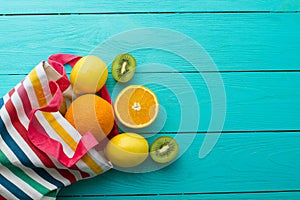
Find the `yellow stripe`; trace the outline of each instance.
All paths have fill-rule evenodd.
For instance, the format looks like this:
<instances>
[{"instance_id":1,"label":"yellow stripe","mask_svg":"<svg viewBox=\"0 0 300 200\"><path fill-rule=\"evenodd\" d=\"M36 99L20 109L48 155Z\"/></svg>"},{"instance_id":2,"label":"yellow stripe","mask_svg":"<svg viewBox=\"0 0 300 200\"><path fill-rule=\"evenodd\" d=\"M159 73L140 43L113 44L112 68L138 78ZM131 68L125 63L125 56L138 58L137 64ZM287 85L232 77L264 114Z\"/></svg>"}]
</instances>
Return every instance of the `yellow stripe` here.
<instances>
[{"instance_id":1,"label":"yellow stripe","mask_svg":"<svg viewBox=\"0 0 300 200\"><path fill-rule=\"evenodd\" d=\"M49 123L51 127L55 130L70 148L74 151L75 151L77 144L77 143L68 133L61 125L56 119L52 113L49 113L43 112L43 114L46 119ZM34 69L29 75L30 80L32 84L39 103L40 107L47 105L47 101L46 100L41 83L37 74L36 69ZM81 160L96 174L99 174L103 172L103 169L87 154L83 156Z\"/></svg>"},{"instance_id":2,"label":"yellow stripe","mask_svg":"<svg viewBox=\"0 0 300 200\"><path fill-rule=\"evenodd\" d=\"M43 89L37 74L36 69L35 69L31 71L29 75L30 79L31 82L38 100L39 106L42 107L47 105L47 101L44 95Z\"/></svg>"}]
</instances>

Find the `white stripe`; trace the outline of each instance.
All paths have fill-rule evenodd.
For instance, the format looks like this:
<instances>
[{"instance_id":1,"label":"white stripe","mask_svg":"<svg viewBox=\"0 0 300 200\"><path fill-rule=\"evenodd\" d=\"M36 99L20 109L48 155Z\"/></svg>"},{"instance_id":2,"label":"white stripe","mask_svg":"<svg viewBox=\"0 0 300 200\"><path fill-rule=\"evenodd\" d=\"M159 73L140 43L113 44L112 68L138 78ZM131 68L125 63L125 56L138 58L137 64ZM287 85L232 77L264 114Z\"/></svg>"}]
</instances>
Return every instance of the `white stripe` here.
<instances>
[{"instance_id":1,"label":"white stripe","mask_svg":"<svg viewBox=\"0 0 300 200\"><path fill-rule=\"evenodd\" d=\"M13 104L17 111L17 114L19 119L23 126L27 129L29 124L29 120L26 114L23 106L22 101L19 95L13 95L11 98ZM64 166L51 157L47 157L51 159L57 168L64 169L69 169ZM75 179L82 178L80 173L77 171L76 171L72 174L77 178ZM16 94L18 94L17 92Z\"/></svg>"},{"instance_id":2,"label":"white stripe","mask_svg":"<svg viewBox=\"0 0 300 200\"><path fill-rule=\"evenodd\" d=\"M19 199L12 194L12 193L2 186L2 184L0 184L0 192L2 196L6 199L13 200L17 200Z\"/></svg>"},{"instance_id":3,"label":"white stripe","mask_svg":"<svg viewBox=\"0 0 300 200\"><path fill-rule=\"evenodd\" d=\"M112 164L104 157L104 155L100 154L104 152L98 152L98 151L94 149L90 149L88 153L91 158L101 167L103 171L102 173L112 168Z\"/></svg>"},{"instance_id":4,"label":"white stripe","mask_svg":"<svg viewBox=\"0 0 300 200\"><path fill-rule=\"evenodd\" d=\"M5 104L9 99L10 98L8 93L4 96L3 97L4 105L6 105ZM4 107L4 106L3 106L3 107Z\"/></svg>"},{"instance_id":5,"label":"white stripe","mask_svg":"<svg viewBox=\"0 0 300 200\"><path fill-rule=\"evenodd\" d=\"M55 178L59 180L65 184L68 185L70 184L70 181L65 178L56 171L51 170L51 172L49 168L46 168L38 157L32 150L29 146L23 139L19 134L12 124L9 116L6 109L2 109L0 112L0 115L3 116L2 119L8 132L12 138L22 150L25 154L31 161L35 166L44 168L47 171Z\"/></svg>"},{"instance_id":6,"label":"white stripe","mask_svg":"<svg viewBox=\"0 0 300 200\"><path fill-rule=\"evenodd\" d=\"M52 138L58 141L63 145L63 149L66 154L68 157L72 157L74 155L74 151L70 148L68 144L66 144L64 140L57 134L55 130L51 127L49 123L45 117L41 112L37 112L36 115L39 122L44 128L46 131L47 129L47 134ZM80 160L75 164L79 167L78 168L90 174L94 174L94 172L81 160ZM76 131L73 127L72 128Z\"/></svg>"},{"instance_id":7,"label":"white stripe","mask_svg":"<svg viewBox=\"0 0 300 200\"><path fill-rule=\"evenodd\" d=\"M53 197L45 196L40 199L41 200L55 200L57 198Z\"/></svg>"},{"instance_id":8,"label":"white stripe","mask_svg":"<svg viewBox=\"0 0 300 200\"><path fill-rule=\"evenodd\" d=\"M10 97L8 93L3 97L4 104L11 98L12 102L14 105L16 109L18 117L23 126L27 129L29 121L29 120L26 115L21 100L17 91L21 84L22 83L18 83L15 87L15 91L12 95L12 97ZM66 185L70 185L70 181L62 176L56 169L51 169L47 168L40 162L39 165L42 165L43 168L56 179L62 182ZM73 171L68 170L76 177L77 181L78 179L82 179L81 175L78 171L72 170ZM43 182L43 184L47 187L53 188L53 185L44 181L46 180L39 178L38 182ZM32 156L30 155L36 155L31 150L27 149L25 152L29 158L31 160L32 160ZM67 168L63 166L55 160L54 165L55 163L58 168L63 168L67 169ZM27 76L24 81L25 83L27 80L27 83L30 82L29 77ZM29 98L34 96L35 98L35 92L34 95L30 96L30 94L29 93ZM41 161L39 159L37 156L35 160ZM4 143L2 139L1 139L0 143ZM12 129L16 132L17 132L13 127ZM35 165L36 165L36 161L33 161ZM31 99L30 103L34 102ZM27 148L28 145L24 143ZM4 105L3 107L5 108L2 108L6 110ZM8 119L7 116L6 117L2 117ZM22 142L24 140L22 139L21 139ZM1 148L2 150L2 146L1 144ZM16 135L19 136L19 134ZM16 140L19 141L21 141L20 140ZM37 99L36 102L37 104Z\"/></svg>"},{"instance_id":9,"label":"white stripe","mask_svg":"<svg viewBox=\"0 0 300 200\"><path fill-rule=\"evenodd\" d=\"M0 115L3 116L2 119L8 132L12 138L18 145L27 156L35 165L39 167L43 167L44 166L40 160L32 150L29 146L23 139L14 127L12 123L9 115L6 109L2 109Z\"/></svg>"},{"instance_id":10,"label":"white stripe","mask_svg":"<svg viewBox=\"0 0 300 200\"><path fill-rule=\"evenodd\" d=\"M31 84L29 77L28 78L27 77L23 83L25 90L28 95L30 99L29 99L32 108L36 108L39 107L37 98L36 97L33 87ZM64 177L55 169L44 168L50 173L53 177L64 183L64 185L70 185L70 181ZM57 168L64 168L59 164L58 166L58 162L54 162L54 163ZM37 116L36 114L38 121L40 121L40 116ZM46 127L41 124L44 128L44 129L48 129ZM49 156L50 159L53 160L52 157ZM38 111L37 113L42 113ZM75 174L74 174L75 176L77 175Z\"/></svg>"},{"instance_id":11,"label":"white stripe","mask_svg":"<svg viewBox=\"0 0 300 200\"><path fill-rule=\"evenodd\" d=\"M38 101L32 85L29 77L27 77L24 81L23 83L24 87L25 90L28 95L29 101L31 105L32 108L36 108L39 107ZM55 159L50 156L47 158L50 158L53 162L56 167L60 169L68 169L60 163ZM74 175L77 177L79 172L76 172ZM37 118L39 122L39 117L37 117ZM80 175L79 175L80 178L82 176ZM42 116L43 118L45 117L43 116Z\"/></svg>"},{"instance_id":12,"label":"white stripe","mask_svg":"<svg viewBox=\"0 0 300 200\"><path fill-rule=\"evenodd\" d=\"M82 137L81 136L75 128L63 117L62 117L60 113L54 113L54 115L58 122L63 128L69 132L67 133L74 133L70 135L74 137L72 137L78 144L78 141L81 139L79 138L74 139L76 135L80 137ZM90 149L87 154L101 167L103 171L105 171L110 168L111 168L106 159L102 159L104 158L94 149ZM77 162L76 165L80 169L87 172L92 175L97 175L81 160Z\"/></svg>"},{"instance_id":13,"label":"white stripe","mask_svg":"<svg viewBox=\"0 0 300 200\"><path fill-rule=\"evenodd\" d=\"M37 100L35 92L32 87L33 87L29 77L26 77L26 78L23 83L25 90L28 95L29 100L32 108L35 109L33 108L37 108L39 107L38 100Z\"/></svg>"},{"instance_id":14,"label":"white stripe","mask_svg":"<svg viewBox=\"0 0 300 200\"><path fill-rule=\"evenodd\" d=\"M15 90L13 94L15 94L20 86L21 86L21 82L20 82L14 87L14 91Z\"/></svg>"},{"instance_id":15,"label":"white stripe","mask_svg":"<svg viewBox=\"0 0 300 200\"><path fill-rule=\"evenodd\" d=\"M69 133L73 133L69 135L78 143L81 137L81 134L63 117L58 111L57 113L53 113L53 115L56 119L59 124ZM51 92L49 87L48 86L47 74L46 73L44 69L43 65L39 65L36 71L38 75L43 88L44 94L47 97L51 96ZM95 150L91 149L88 153L93 159L103 170L104 171L112 167L107 163L109 162ZM76 165L80 168L85 167L83 168L89 167L84 164L83 167L80 162ZM61 142L65 142L59 137L55 138ZM51 99L46 98L49 102ZM68 155L69 156L73 156L73 152L72 154ZM95 174L92 172L91 170L92 174ZM57 136L57 134L54 135ZM67 143L66 146L68 146Z\"/></svg>"},{"instance_id":16,"label":"white stripe","mask_svg":"<svg viewBox=\"0 0 300 200\"><path fill-rule=\"evenodd\" d=\"M47 103L49 103L52 98L52 96L49 86L49 81L46 73L43 66L43 63L41 63L37 66L36 67L36 73L38 77L41 84L44 95Z\"/></svg>"},{"instance_id":17,"label":"white stripe","mask_svg":"<svg viewBox=\"0 0 300 200\"><path fill-rule=\"evenodd\" d=\"M69 172L75 176L75 178L77 181L82 179L83 178L78 170L72 170L63 165L56 159L50 156L49 157L56 167L56 168L60 169L64 169L69 171ZM70 184L70 182L67 183Z\"/></svg>"},{"instance_id":18,"label":"white stripe","mask_svg":"<svg viewBox=\"0 0 300 200\"><path fill-rule=\"evenodd\" d=\"M57 187L44 179L37 174L30 168L24 166L18 159L8 146L4 143L5 144L2 144L1 150L2 150L5 156L9 159L10 163L11 163L16 166L33 179L37 182L39 183L50 190L53 190L57 188Z\"/></svg>"},{"instance_id":19,"label":"white stripe","mask_svg":"<svg viewBox=\"0 0 300 200\"><path fill-rule=\"evenodd\" d=\"M72 157L74 154L74 152L64 140L57 133L51 126L48 121L43 115L41 112L36 112L36 114L37 118L42 125L44 127L48 127L44 129L47 130L47 134L52 138L60 142L63 146L64 151L68 157ZM73 139L78 143L81 137L80 133L58 112L54 112L56 113L52 113L52 114L57 121L68 133L72 133L73 134L69 134L72 138ZM42 65L39 65L36 69L37 74L42 85L43 91L46 98L48 102L50 101L52 97L48 82L47 76ZM79 168L80 169L90 174L94 174L94 173L83 161L79 160L76 164Z\"/></svg>"},{"instance_id":20,"label":"white stripe","mask_svg":"<svg viewBox=\"0 0 300 200\"><path fill-rule=\"evenodd\" d=\"M53 177L58 180L62 182L66 185L70 185L70 181L62 176L62 175L55 170L45 167L41 161L38 157L32 150L29 146L23 139L12 125L6 109L2 109L0 115L4 117L2 119L5 125L8 132L12 138L22 150L24 153L28 158L35 166L43 168Z\"/></svg>"},{"instance_id":21,"label":"white stripe","mask_svg":"<svg viewBox=\"0 0 300 200\"><path fill-rule=\"evenodd\" d=\"M42 125L47 132L48 135L52 138L62 143L64 148L64 152L69 156L73 156L74 152L52 128L49 124L49 123L43 114L39 111L37 111L35 115L40 124ZM35 93L29 77L25 79L25 81L23 83L25 89L29 97L30 97L30 101L32 108L36 108L39 107L38 100ZM81 174L78 172L74 170L69 170L76 178L77 180L81 180L82 178ZM58 168L64 169L68 169L60 163L54 159L52 159ZM86 164L84 162L80 161L78 162L82 162L85 167L86 168L87 168ZM76 130L72 127L75 132ZM59 116L62 118L63 118L61 115Z\"/></svg>"},{"instance_id":22,"label":"white stripe","mask_svg":"<svg viewBox=\"0 0 300 200\"><path fill-rule=\"evenodd\" d=\"M5 104L11 97L9 95L10 90L7 94L6 92L6 95L3 96L4 106ZM15 91L12 93L12 95L16 93L17 88L19 87L21 83L18 83L14 88Z\"/></svg>"},{"instance_id":23,"label":"white stripe","mask_svg":"<svg viewBox=\"0 0 300 200\"><path fill-rule=\"evenodd\" d=\"M33 188L28 184L20 178L18 177L7 168L1 164L0 163L0 167L2 175L16 186L22 190L25 193L29 196L34 199L40 199L43 195Z\"/></svg>"},{"instance_id":24,"label":"white stripe","mask_svg":"<svg viewBox=\"0 0 300 200\"><path fill-rule=\"evenodd\" d=\"M78 170L72 170L63 165L56 159L50 156L49 157L56 167L56 168L60 169L64 169L69 171L69 172L75 176L75 178L77 181L82 179L83 178ZM68 182L68 186L70 184L69 180Z\"/></svg>"},{"instance_id":25,"label":"white stripe","mask_svg":"<svg viewBox=\"0 0 300 200\"><path fill-rule=\"evenodd\" d=\"M24 109L23 104L17 92L15 96L14 94L11 98L12 103L16 110L18 118L19 118L19 120L23 126L27 129L29 124L29 120L26 114Z\"/></svg>"}]
</instances>

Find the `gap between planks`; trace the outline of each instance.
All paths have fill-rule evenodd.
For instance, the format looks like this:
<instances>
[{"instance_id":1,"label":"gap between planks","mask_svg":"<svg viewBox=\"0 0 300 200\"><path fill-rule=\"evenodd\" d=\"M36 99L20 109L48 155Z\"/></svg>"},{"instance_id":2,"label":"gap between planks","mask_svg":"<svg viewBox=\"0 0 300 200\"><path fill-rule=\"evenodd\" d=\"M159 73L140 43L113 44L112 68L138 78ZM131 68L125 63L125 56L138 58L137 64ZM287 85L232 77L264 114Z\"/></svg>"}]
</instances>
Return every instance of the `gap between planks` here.
<instances>
[{"instance_id":1,"label":"gap between planks","mask_svg":"<svg viewBox=\"0 0 300 200\"><path fill-rule=\"evenodd\" d=\"M203 73L299 73L300 71L300 70L221 70L219 71L184 71L168 72L164 71L160 72L134 72L137 74L149 74L153 73L162 74L172 74L176 73L183 74ZM28 75L25 73L18 73L20 74L14 73L10 73L6 74L0 74L0 76L3 75L8 75L12 76L19 75ZM70 73L71 72L67 72L68 76ZM111 74L110 70L108 73Z\"/></svg>"},{"instance_id":2,"label":"gap between planks","mask_svg":"<svg viewBox=\"0 0 300 200\"><path fill-rule=\"evenodd\" d=\"M1 14L0 12L0 16L40 16L65 15L116 15L131 15L150 14L266 14L271 13L269 14L276 13L283 13L281 14L288 13L299 13L300 11L180 11L178 12L94 12L88 13L90 12L74 13L21 13Z\"/></svg>"},{"instance_id":3,"label":"gap between planks","mask_svg":"<svg viewBox=\"0 0 300 200\"><path fill-rule=\"evenodd\" d=\"M188 193L174 193L156 194L120 194L102 195L69 195L57 196L60 197L123 197L138 196L142 197L143 196L167 196L190 195L206 195L229 194L261 194L280 193L296 193L300 192L300 190L279 190L277 191L248 191L230 192L206 192Z\"/></svg>"},{"instance_id":4,"label":"gap between planks","mask_svg":"<svg viewBox=\"0 0 300 200\"><path fill-rule=\"evenodd\" d=\"M300 130L229 130L225 131L206 131L188 132L178 132L180 134L217 134L221 133L228 134L247 133L254 133L252 134L259 133L279 133L283 132L290 133L296 133L300 132ZM177 134L177 132L176 132L161 132L157 134ZM151 132L144 132L141 134L154 134Z\"/></svg>"}]
</instances>

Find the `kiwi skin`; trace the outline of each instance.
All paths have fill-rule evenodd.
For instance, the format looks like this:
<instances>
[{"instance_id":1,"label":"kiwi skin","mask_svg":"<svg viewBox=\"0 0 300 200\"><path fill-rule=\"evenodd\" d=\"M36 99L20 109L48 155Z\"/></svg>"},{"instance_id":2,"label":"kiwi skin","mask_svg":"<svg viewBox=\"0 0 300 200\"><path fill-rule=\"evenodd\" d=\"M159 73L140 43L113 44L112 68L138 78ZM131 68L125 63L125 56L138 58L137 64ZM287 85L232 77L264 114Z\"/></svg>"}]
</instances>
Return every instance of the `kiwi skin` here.
<instances>
[{"instance_id":1,"label":"kiwi skin","mask_svg":"<svg viewBox=\"0 0 300 200\"><path fill-rule=\"evenodd\" d=\"M134 57L132 55L128 54L119 54L114 60L112 64L112 70L111 68L113 78L117 81L123 83L125 83L131 80L133 77L135 73L136 65L136 61Z\"/></svg>"},{"instance_id":2,"label":"kiwi skin","mask_svg":"<svg viewBox=\"0 0 300 200\"><path fill-rule=\"evenodd\" d=\"M175 158L178 153L179 147L175 139L169 136L162 136L160 137L159 137L154 141L150 147L150 155L152 159L153 160L158 163L167 163L175 159Z\"/></svg>"}]
</instances>

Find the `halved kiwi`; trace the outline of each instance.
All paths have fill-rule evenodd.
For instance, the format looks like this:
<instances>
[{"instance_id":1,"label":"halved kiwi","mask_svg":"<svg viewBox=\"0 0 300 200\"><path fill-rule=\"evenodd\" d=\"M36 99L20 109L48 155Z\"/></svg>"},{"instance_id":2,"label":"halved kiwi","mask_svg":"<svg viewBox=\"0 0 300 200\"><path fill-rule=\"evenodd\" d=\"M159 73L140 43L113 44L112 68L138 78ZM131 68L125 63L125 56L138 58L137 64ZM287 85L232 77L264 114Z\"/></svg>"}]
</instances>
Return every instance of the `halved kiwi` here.
<instances>
[{"instance_id":1,"label":"halved kiwi","mask_svg":"<svg viewBox=\"0 0 300 200\"><path fill-rule=\"evenodd\" d=\"M150 147L150 155L152 159L156 162L161 163L166 163L171 161L175 158L178 153L179 147L176 141L176 140L169 136L163 136L159 137L154 141Z\"/></svg>"},{"instance_id":2,"label":"halved kiwi","mask_svg":"<svg viewBox=\"0 0 300 200\"><path fill-rule=\"evenodd\" d=\"M121 54L116 57L115 58L112 64L112 70L111 68L113 78L117 81L120 82L124 83L129 81L130 80L131 80L134 75L136 67L136 61L134 57L132 55L128 54Z\"/></svg>"}]
</instances>

